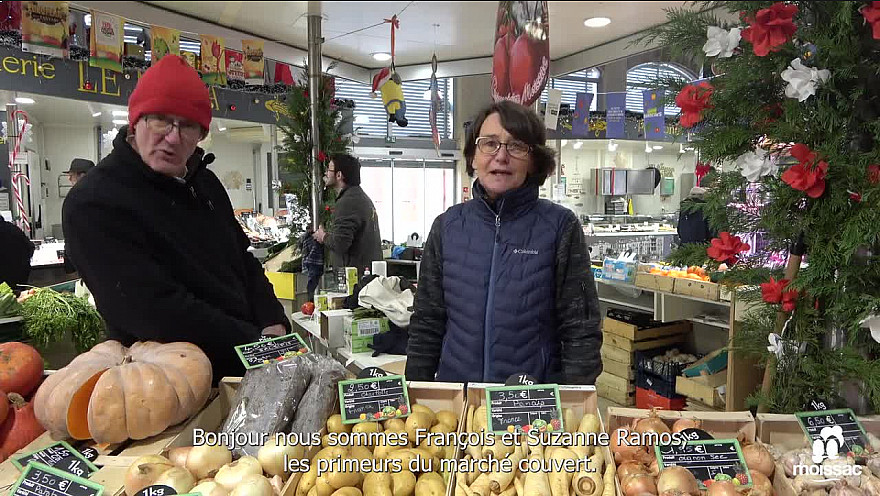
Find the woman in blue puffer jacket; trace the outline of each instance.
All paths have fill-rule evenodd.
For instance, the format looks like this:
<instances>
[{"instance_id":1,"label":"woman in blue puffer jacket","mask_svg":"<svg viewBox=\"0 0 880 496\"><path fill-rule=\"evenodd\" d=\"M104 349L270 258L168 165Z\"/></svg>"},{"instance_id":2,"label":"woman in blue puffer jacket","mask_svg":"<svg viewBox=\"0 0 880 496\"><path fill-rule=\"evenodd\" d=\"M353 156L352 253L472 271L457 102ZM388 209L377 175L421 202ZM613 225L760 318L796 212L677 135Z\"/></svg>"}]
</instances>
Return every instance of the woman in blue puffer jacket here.
<instances>
[{"instance_id":1,"label":"woman in blue puffer jacket","mask_svg":"<svg viewBox=\"0 0 880 496\"><path fill-rule=\"evenodd\" d=\"M532 110L513 102L498 102L481 111L472 125L464 151L469 174L478 176L473 186L474 200L453 206L435 220L424 248L414 312L409 330L406 373L407 379L464 382L505 382L511 375L527 373L542 382L566 384L593 384L602 370L600 351L602 340L597 296L581 224L572 211L539 197L539 188L555 168L554 151L545 146L546 135L543 123Z\"/></svg>"}]
</instances>

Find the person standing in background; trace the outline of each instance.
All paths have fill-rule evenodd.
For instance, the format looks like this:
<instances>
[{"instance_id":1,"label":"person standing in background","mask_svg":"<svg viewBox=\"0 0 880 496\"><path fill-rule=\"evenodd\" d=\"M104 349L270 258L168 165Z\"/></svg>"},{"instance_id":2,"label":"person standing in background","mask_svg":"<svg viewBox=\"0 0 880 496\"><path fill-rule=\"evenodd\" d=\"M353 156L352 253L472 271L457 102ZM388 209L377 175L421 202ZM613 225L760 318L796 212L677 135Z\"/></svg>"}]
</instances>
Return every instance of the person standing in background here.
<instances>
[{"instance_id":1,"label":"person standing in background","mask_svg":"<svg viewBox=\"0 0 880 496\"><path fill-rule=\"evenodd\" d=\"M324 271L324 247L314 239L312 229L308 228L299 240L299 246L302 257L302 264L303 272L307 274L308 280L307 286L308 298L309 301L314 301L314 296Z\"/></svg>"},{"instance_id":2,"label":"person standing in background","mask_svg":"<svg viewBox=\"0 0 880 496\"><path fill-rule=\"evenodd\" d=\"M15 292L21 290L21 285L27 284L31 268L30 261L35 250L35 246L25 233L15 225L0 216L0 250L2 254L0 258L0 283L6 282Z\"/></svg>"},{"instance_id":3,"label":"person standing in background","mask_svg":"<svg viewBox=\"0 0 880 496\"><path fill-rule=\"evenodd\" d=\"M679 219L677 229L681 244L694 243L708 243L715 235L702 210L701 206L705 204L704 196L707 190L701 187L693 187L687 198L681 201Z\"/></svg>"},{"instance_id":4,"label":"person standing in background","mask_svg":"<svg viewBox=\"0 0 880 496\"><path fill-rule=\"evenodd\" d=\"M68 175L68 179L71 185L72 186L76 185L91 169L95 167L95 163L90 160L79 158L74 158L71 163L69 170L64 172L64 173Z\"/></svg>"},{"instance_id":5,"label":"person standing in background","mask_svg":"<svg viewBox=\"0 0 880 496\"><path fill-rule=\"evenodd\" d=\"M328 248L330 252L331 262L334 268L357 267L359 280L363 275L364 269L371 267L372 262L383 260L377 212L372 201L360 186L361 180L360 172L361 164L356 157L346 154L340 154L332 157L323 180L326 187L335 189L337 197L332 226L328 233L321 225L313 235L314 239Z\"/></svg>"}]
</instances>

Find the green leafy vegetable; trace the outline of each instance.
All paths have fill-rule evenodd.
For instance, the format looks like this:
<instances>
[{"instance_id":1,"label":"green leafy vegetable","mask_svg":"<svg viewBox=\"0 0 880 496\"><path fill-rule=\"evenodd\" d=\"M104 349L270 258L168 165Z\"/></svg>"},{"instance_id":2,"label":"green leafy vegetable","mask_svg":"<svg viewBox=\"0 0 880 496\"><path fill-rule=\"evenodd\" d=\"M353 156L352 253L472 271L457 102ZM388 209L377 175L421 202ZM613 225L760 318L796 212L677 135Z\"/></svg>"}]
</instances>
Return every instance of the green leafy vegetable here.
<instances>
[{"instance_id":1,"label":"green leafy vegetable","mask_svg":"<svg viewBox=\"0 0 880 496\"><path fill-rule=\"evenodd\" d=\"M62 340L70 332L75 346L78 352L87 351L100 341L104 328L104 323L97 311L89 305L87 300L68 293L59 293L47 287L38 290L22 304L22 312L25 334L39 347L45 347L50 343Z\"/></svg>"},{"instance_id":2,"label":"green leafy vegetable","mask_svg":"<svg viewBox=\"0 0 880 496\"><path fill-rule=\"evenodd\" d=\"M21 310L21 306L11 288L6 282L0 284L0 318L16 317L20 315Z\"/></svg>"}]
</instances>

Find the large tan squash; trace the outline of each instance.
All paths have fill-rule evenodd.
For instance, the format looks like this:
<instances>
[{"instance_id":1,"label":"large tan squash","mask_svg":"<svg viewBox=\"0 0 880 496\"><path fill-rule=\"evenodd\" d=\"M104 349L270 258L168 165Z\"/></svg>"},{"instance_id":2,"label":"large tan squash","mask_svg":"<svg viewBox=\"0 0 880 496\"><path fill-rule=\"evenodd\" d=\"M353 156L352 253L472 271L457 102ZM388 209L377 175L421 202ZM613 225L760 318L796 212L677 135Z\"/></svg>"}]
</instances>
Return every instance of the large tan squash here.
<instances>
[{"instance_id":1,"label":"large tan squash","mask_svg":"<svg viewBox=\"0 0 880 496\"><path fill-rule=\"evenodd\" d=\"M195 345L182 342L163 344L152 342L138 342L128 349L116 341L105 341L77 357L67 366L46 378L34 397L34 406L37 419L51 434L53 438L93 439L99 443L117 443L130 439L143 439L160 433L169 427L178 424L201 409L209 395L212 382L212 366L206 355Z\"/></svg>"}]
</instances>

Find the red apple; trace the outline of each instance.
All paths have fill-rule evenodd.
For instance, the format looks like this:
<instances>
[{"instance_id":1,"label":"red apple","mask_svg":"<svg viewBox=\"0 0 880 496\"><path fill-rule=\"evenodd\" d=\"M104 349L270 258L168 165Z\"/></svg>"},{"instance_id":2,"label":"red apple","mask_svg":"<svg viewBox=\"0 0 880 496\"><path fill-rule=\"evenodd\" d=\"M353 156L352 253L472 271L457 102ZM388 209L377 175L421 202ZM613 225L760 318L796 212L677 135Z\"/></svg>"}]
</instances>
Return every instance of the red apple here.
<instances>
[{"instance_id":1,"label":"red apple","mask_svg":"<svg viewBox=\"0 0 880 496\"><path fill-rule=\"evenodd\" d=\"M314 312L315 308L315 304L312 302L305 302L301 307L301 312L305 315L312 315Z\"/></svg>"},{"instance_id":2,"label":"red apple","mask_svg":"<svg viewBox=\"0 0 880 496\"><path fill-rule=\"evenodd\" d=\"M507 33L496 41L493 57L493 86L498 96L507 96L510 92L510 88L508 72L510 64L508 51L509 51L511 36Z\"/></svg>"}]
</instances>

